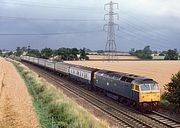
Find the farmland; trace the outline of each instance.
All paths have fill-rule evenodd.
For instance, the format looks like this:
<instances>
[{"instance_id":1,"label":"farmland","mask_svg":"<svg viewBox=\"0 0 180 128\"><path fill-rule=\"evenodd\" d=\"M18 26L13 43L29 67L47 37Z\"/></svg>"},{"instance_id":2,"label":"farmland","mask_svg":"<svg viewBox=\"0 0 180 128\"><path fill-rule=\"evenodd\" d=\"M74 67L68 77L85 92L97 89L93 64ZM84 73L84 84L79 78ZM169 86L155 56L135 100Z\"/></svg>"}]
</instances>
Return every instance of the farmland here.
<instances>
[{"instance_id":1,"label":"farmland","mask_svg":"<svg viewBox=\"0 0 180 128\"><path fill-rule=\"evenodd\" d=\"M40 128L37 117L34 111L31 98L25 85L23 80L22 80L20 76L17 72L13 65L9 62L2 58L0 58L0 89L1 87L0 94L0 128Z\"/></svg>"},{"instance_id":2,"label":"farmland","mask_svg":"<svg viewBox=\"0 0 180 128\"><path fill-rule=\"evenodd\" d=\"M125 55L121 55L123 56L115 56L114 59L125 60L137 60L140 59L135 56ZM105 56L101 55L88 55L89 59L92 60L101 60L105 59Z\"/></svg>"},{"instance_id":3,"label":"farmland","mask_svg":"<svg viewBox=\"0 0 180 128\"><path fill-rule=\"evenodd\" d=\"M177 73L180 69L180 61L116 61L112 62L102 61L80 61L82 62L76 61L67 61L67 63L75 64L79 65L78 64L85 66L93 67L97 68L104 69L121 72L131 73L143 76L149 77L154 79L158 82L160 86L161 92L162 94L164 91L164 90L163 86L169 82L172 75L173 74Z\"/></svg>"}]
</instances>

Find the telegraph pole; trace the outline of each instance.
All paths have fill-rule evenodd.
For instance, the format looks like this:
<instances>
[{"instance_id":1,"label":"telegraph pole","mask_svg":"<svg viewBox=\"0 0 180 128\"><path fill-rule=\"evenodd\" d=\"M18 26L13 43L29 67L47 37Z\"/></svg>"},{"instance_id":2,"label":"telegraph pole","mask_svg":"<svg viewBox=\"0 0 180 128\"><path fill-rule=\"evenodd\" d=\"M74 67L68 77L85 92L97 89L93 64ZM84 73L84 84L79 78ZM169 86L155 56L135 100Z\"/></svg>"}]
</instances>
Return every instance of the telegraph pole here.
<instances>
[{"instance_id":1,"label":"telegraph pole","mask_svg":"<svg viewBox=\"0 0 180 128\"><path fill-rule=\"evenodd\" d=\"M108 11L108 13L104 15L104 20L106 20L108 16L108 23L104 25L104 28L102 28L106 31L107 29L107 40L105 48L105 58L109 60L113 60L116 55L117 49L115 41L115 27L116 25L119 31L119 25L114 23L114 19L115 15L118 21L119 19L119 15L118 13L114 13L114 5L117 10L119 8L118 5L119 7L118 3L113 3L112 1L104 5L104 10L107 11Z\"/></svg>"}]
</instances>

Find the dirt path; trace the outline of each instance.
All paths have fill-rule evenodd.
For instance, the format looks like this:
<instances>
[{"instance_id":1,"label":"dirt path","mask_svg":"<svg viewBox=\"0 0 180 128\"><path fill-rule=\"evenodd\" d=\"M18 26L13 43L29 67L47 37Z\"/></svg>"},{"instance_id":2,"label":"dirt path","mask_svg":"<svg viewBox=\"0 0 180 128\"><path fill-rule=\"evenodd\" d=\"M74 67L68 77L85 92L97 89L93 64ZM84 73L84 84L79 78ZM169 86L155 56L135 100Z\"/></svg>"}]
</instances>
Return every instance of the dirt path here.
<instances>
[{"instance_id":1,"label":"dirt path","mask_svg":"<svg viewBox=\"0 0 180 128\"><path fill-rule=\"evenodd\" d=\"M17 72L15 68L11 63L6 61L2 58L0 58L0 128L38 128L39 126L36 115L34 112L32 105L31 97L29 95L26 86L25 87L24 82L21 78Z\"/></svg>"}]
</instances>

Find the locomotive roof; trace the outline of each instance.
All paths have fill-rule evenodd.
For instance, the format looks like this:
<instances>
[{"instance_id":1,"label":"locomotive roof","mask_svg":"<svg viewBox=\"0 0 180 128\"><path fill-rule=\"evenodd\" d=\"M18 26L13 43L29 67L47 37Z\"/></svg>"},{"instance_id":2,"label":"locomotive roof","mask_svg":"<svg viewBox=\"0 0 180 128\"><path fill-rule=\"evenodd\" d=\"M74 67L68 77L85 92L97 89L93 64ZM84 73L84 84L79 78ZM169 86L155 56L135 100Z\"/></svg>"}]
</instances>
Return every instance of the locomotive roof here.
<instances>
[{"instance_id":1,"label":"locomotive roof","mask_svg":"<svg viewBox=\"0 0 180 128\"><path fill-rule=\"evenodd\" d=\"M115 78L120 80L121 79L122 81L126 81L131 82L138 84L153 83L158 83L152 79L151 79L137 75L126 73L112 71L104 70L100 70L96 72L98 73L102 76L110 77L111 78Z\"/></svg>"},{"instance_id":2,"label":"locomotive roof","mask_svg":"<svg viewBox=\"0 0 180 128\"><path fill-rule=\"evenodd\" d=\"M157 82L152 79L150 79L145 77L141 77L139 78L134 80L133 82L137 84L152 84L150 83L154 84L157 84Z\"/></svg>"},{"instance_id":3,"label":"locomotive roof","mask_svg":"<svg viewBox=\"0 0 180 128\"><path fill-rule=\"evenodd\" d=\"M78 68L84 70L92 71L96 70L96 68L88 67L77 65L70 65L73 67Z\"/></svg>"},{"instance_id":4,"label":"locomotive roof","mask_svg":"<svg viewBox=\"0 0 180 128\"><path fill-rule=\"evenodd\" d=\"M122 78L120 77L125 76L131 78L135 78L140 77L140 76L132 74L125 73L121 72L118 72L106 70L99 70L98 73L105 75L107 75L111 77L117 77Z\"/></svg>"}]
</instances>

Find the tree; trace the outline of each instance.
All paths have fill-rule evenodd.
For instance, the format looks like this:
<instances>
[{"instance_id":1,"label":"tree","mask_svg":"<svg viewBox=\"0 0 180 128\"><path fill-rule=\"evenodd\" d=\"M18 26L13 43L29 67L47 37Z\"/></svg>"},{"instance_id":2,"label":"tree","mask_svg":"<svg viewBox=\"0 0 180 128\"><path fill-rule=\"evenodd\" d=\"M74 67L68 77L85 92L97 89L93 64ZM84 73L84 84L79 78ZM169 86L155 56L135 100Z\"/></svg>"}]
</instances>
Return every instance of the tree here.
<instances>
[{"instance_id":1,"label":"tree","mask_svg":"<svg viewBox=\"0 0 180 128\"><path fill-rule=\"evenodd\" d=\"M165 56L165 54L161 53L160 52L159 56Z\"/></svg>"},{"instance_id":2,"label":"tree","mask_svg":"<svg viewBox=\"0 0 180 128\"><path fill-rule=\"evenodd\" d=\"M2 50L0 50L0 56L2 56Z\"/></svg>"},{"instance_id":3,"label":"tree","mask_svg":"<svg viewBox=\"0 0 180 128\"><path fill-rule=\"evenodd\" d=\"M150 48L150 46L146 46L146 48L145 46L143 50L137 50L134 52L132 54L140 58L145 59L152 59L152 55L151 57L152 52ZM133 50L134 50L134 49L133 48Z\"/></svg>"},{"instance_id":4,"label":"tree","mask_svg":"<svg viewBox=\"0 0 180 128\"><path fill-rule=\"evenodd\" d=\"M134 55L135 51L135 48L132 48L129 53L132 55Z\"/></svg>"},{"instance_id":5,"label":"tree","mask_svg":"<svg viewBox=\"0 0 180 128\"><path fill-rule=\"evenodd\" d=\"M178 73L172 76L171 81L171 82L166 85L165 86L165 91L166 89L165 96L165 97L170 103L175 104L180 108L180 70Z\"/></svg>"},{"instance_id":6,"label":"tree","mask_svg":"<svg viewBox=\"0 0 180 128\"><path fill-rule=\"evenodd\" d=\"M100 54L105 52L102 50L97 50L97 53L101 53Z\"/></svg>"},{"instance_id":7,"label":"tree","mask_svg":"<svg viewBox=\"0 0 180 128\"><path fill-rule=\"evenodd\" d=\"M73 59L77 60L78 59L77 54L79 54L79 50L77 48L73 48L69 51L71 51L71 56L73 56Z\"/></svg>"},{"instance_id":8,"label":"tree","mask_svg":"<svg viewBox=\"0 0 180 128\"><path fill-rule=\"evenodd\" d=\"M23 53L22 49L20 48L22 47L18 47L17 46L15 55L17 56L21 56Z\"/></svg>"},{"instance_id":9,"label":"tree","mask_svg":"<svg viewBox=\"0 0 180 128\"><path fill-rule=\"evenodd\" d=\"M81 49L80 50L80 61L81 59L88 60L89 58L86 53L85 50L85 48Z\"/></svg>"},{"instance_id":10,"label":"tree","mask_svg":"<svg viewBox=\"0 0 180 128\"><path fill-rule=\"evenodd\" d=\"M76 48L60 48L54 51L54 55L58 55L62 57L60 58L63 60L78 60L77 54L79 54L79 50Z\"/></svg>"},{"instance_id":11,"label":"tree","mask_svg":"<svg viewBox=\"0 0 180 128\"><path fill-rule=\"evenodd\" d=\"M151 57L152 52L150 48L150 46L146 46L143 51L144 53L144 57L143 55L144 59L152 59L152 55Z\"/></svg>"},{"instance_id":12,"label":"tree","mask_svg":"<svg viewBox=\"0 0 180 128\"><path fill-rule=\"evenodd\" d=\"M178 60L178 54L176 49L172 50L168 50L165 57L165 60Z\"/></svg>"},{"instance_id":13,"label":"tree","mask_svg":"<svg viewBox=\"0 0 180 128\"><path fill-rule=\"evenodd\" d=\"M41 50L41 57L46 59L50 58L53 54L53 50L50 48L45 48Z\"/></svg>"},{"instance_id":14,"label":"tree","mask_svg":"<svg viewBox=\"0 0 180 128\"><path fill-rule=\"evenodd\" d=\"M30 49L27 54L28 56L35 57L40 57L40 51L37 49Z\"/></svg>"}]
</instances>

